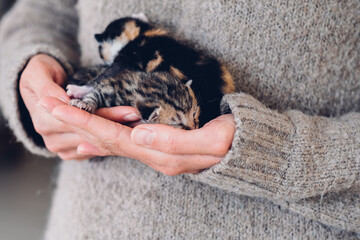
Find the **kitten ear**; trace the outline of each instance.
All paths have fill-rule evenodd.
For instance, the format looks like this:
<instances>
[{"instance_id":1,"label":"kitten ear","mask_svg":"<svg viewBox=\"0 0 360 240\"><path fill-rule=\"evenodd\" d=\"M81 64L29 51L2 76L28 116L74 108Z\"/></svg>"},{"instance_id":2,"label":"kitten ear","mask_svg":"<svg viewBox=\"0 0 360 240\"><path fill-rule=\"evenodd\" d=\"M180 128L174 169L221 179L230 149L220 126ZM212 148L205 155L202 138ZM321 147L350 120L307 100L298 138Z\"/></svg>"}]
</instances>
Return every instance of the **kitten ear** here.
<instances>
[{"instance_id":1,"label":"kitten ear","mask_svg":"<svg viewBox=\"0 0 360 240\"><path fill-rule=\"evenodd\" d=\"M188 80L185 85L188 87L190 87L193 81L192 80Z\"/></svg>"},{"instance_id":2,"label":"kitten ear","mask_svg":"<svg viewBox=\"0 0 360 240\"><path fill-rule=\"evenodd\" d=\"M135 18L147 23L148 21L148 19L143 12L139 13L130 15L132 16L130 17Z\"/></svg>"},{"instance_id":3,"label":"kitten ear","mask_svg":"<svg viewBox=\"0 0 360 240\"><path fill-rule=\"evenodd\" d=\"M159 115L160 107L156 105L150 105L146 103L138 102L136 105L137 108L140 114L142 119L146 121L152 121L157 119Z\"/></svg>"},{"instance_id":4,"label":"kitten ear","mask_svg":"<svg viewBox=\"0 0 360 240\"><path fill-rule=\"evenodd\" d=\"M95 34L94 36L98 43L104 42L103 41L103 35L101 34Z\"/></svg>"}]
</instances>

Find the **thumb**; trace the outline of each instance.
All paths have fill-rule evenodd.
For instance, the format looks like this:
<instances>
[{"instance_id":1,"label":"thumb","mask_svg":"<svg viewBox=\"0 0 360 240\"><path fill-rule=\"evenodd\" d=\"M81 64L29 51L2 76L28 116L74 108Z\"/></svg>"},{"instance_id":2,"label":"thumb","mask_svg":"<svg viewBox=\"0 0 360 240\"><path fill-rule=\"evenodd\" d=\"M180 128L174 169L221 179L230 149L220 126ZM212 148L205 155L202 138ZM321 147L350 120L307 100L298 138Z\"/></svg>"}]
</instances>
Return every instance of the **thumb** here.
<instances>
[{"instance_id":1,"label":"thumb","mask_svg":"<svg viewBox=\"0 0 360 240\"><path fill-rule=\"evenodd\" d=\"M64 70L60 64L53 58L47 55L40 54L31 58L28 64L21 75L20 84L20 88L28 89L34 92L38 99L46 96L55 97L67 103L70 99L67 95L65 91L61 86L65 84L66 78L66 74Z\"/></svg>"},{"instance_id":2,"label":"thumb","mask_svg":"<svg viewBox=\"0 0 360 240\"><path fill-rule=\"evenodd\" d=\"M164 125L152 125L154 124L145 125L145 124L136 126L132 131L131 136L131 140L133 143L164 152L172 154L198 154L209 155L224 156L230 148L235 130L235 125L232 114L228 114L219 117L206 124L203 128L187 131L188 130L179 129Z\"/></svg>"},{"instance_id":3,"label":"thumb","mask_svg":"<svg viewBox=\"0 0 360 240\"><path fill-rule=\"evenodd\" d=\"M45 83L47 84L42 85L41 88L42 89L39 95L39 98L46 97L53 97L58 99L64 102L64 103L68 103L70 100L69 96L68 96L63 88L56 83L54 82L49 82L51 81L47 82Z\"/></svg>"}]
</instances>

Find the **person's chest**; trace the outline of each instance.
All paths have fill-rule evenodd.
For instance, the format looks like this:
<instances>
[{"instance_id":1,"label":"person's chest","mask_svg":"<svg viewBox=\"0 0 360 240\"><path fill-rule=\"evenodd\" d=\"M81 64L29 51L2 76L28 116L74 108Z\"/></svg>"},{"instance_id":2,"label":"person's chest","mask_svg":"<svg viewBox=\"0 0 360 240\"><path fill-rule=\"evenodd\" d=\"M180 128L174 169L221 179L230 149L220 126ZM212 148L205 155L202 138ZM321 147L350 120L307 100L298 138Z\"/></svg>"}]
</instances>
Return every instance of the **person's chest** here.
<instances>
[{"instance_id":1,"label":"person's chest","mask_svg":"<svg viewBox=\"0 0 360 240\"><path fill-rule=\"evenodd\" d=\"M107 0L97 1L79 0L78 4L79 22L79 41L81 48L83 65L97 64L102 62L99 56L94 34L102 32L111 21L118 18L141 12L145 13L151 23L164 27L172 33L180 38L190 42L200 49L224 62L234 77L238 91L243 91L251 94L268 106L281 110L290 109L298 109L310 114L337 115L350 111L359 110L360 106L360 93L359 64L355 62L359 56L354 38L356 39L356 30L351 27L350 23L356 16L356 12L340 4L336 7L342 10L329 14L329 6L313 6L301 4L295 1L286 6L276 3L270 4L266 1L225 1L211 0L207 1L181 0L155 0L139 1ZM336 1L331 5L337 5Z\"/></svg>"}]
</instances>

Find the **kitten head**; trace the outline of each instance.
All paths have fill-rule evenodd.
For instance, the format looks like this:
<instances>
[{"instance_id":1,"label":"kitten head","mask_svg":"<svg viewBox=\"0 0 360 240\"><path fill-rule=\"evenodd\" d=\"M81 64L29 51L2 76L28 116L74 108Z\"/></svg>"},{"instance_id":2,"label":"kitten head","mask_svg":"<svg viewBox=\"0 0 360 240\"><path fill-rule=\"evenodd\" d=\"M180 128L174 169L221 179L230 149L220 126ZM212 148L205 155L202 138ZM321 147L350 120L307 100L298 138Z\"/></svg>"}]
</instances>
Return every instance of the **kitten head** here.
<instances>
[{"instance_id":1,"label":"kitten head","mask_svg":"<svg viewBox=\"0 0 360 240\"><path fill-rule=\"evenodd\" d=\"M111 64L120 51L131 41L135 39L145 31L151 28L147 22L147 18L144 14L140 13L141 14L135 14L130 17L121 18L114 21L109 24L106 28L104 32L99 34L95 34L95 38L99 44L99 52L100 56L106 64Z\"/></svg>"},{"instance_id":2,"label":"kitten head","mask_svg":"<svg viewBox=\"0 0 360 240\"><path fill-rule=\"evenodd\" d=\"M194 129L199 127L199 122L200 108L198 104L194 94L191 88L190 89L191 79L185 86L181 85L176 89L177 95L176 100L172 97L165 99L149 100L138 102L136 106L139 112L144 123L151 123L164 124L172 126L177 128L188 129L186 130Z\"/></svg>"}]
</instances>

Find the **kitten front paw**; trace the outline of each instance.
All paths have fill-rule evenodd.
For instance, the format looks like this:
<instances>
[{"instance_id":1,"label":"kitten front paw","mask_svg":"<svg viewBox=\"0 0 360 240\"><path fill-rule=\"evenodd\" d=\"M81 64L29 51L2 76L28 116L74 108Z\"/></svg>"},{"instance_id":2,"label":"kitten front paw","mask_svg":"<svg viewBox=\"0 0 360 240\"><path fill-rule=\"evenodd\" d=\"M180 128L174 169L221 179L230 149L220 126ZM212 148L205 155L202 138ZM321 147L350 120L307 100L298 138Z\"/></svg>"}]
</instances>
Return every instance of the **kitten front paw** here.
<instances>
[{"instance_id":1,"label":"kitten front paw","mask_svg":"<svg viewBox=\"0 0 360 240\"><path fill-rule=\"evenodd\" d=\"M74 106L84 110L90 113L94 113L96 109L97 108L95 104L90 103L77 99L73 99L71 100L70 100L68 104L72 106Z\"/></svg>"},{"instance_id":2,"label":"kitten front paw","mask_svg":"<svg viewBox=\"0 0 360 240\"><path fill-rule=\"evenodd\" d=\"M93 87L87 86L86 85L80 86L72 84L70 84L66 86L67 91L67 95L71 98L73 98L77 99L82 98L93 90Z\"/></svg>"}]
</instances>

